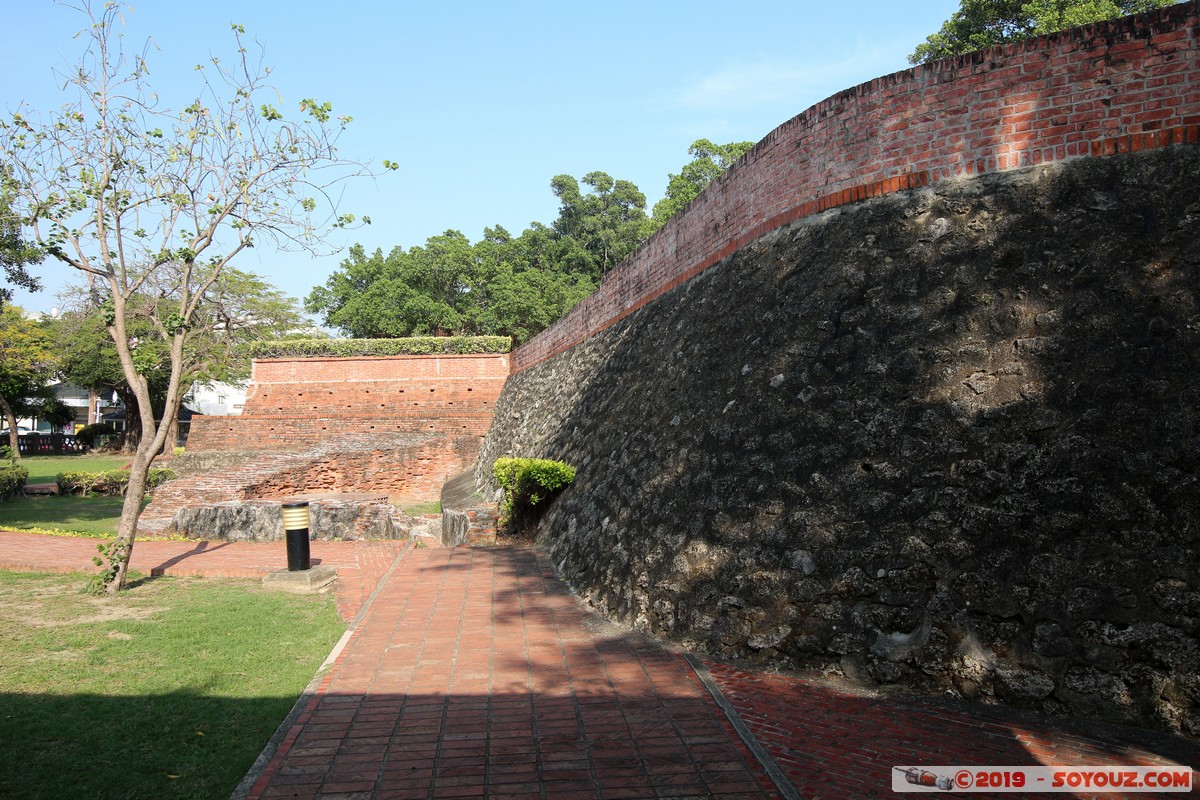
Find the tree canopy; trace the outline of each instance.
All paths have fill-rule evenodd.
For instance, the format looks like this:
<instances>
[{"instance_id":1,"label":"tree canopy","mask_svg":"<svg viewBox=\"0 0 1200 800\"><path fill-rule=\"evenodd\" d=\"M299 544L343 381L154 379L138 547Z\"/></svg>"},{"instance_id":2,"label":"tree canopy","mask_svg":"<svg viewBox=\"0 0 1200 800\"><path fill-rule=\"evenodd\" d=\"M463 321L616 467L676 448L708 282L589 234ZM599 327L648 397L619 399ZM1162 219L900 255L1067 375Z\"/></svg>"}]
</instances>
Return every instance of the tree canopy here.
<instances>
[{"instance_id":1,"label":"tree canopy","mask_svg":"<svg viewBox=\"0 0 1200 800\"><path fill-rule=\"evenodd\" d=\"M929 36L908 58L910 63L918 64L975 51L994 45L1035 37L1074 26L1105 20L1173 5L1178 0L961 0L960 8L944 23L939 31Z\"/></svg>"},{"instance_id":2,"label":"tree canopy","mask_svg":"<svg viewBox=\"0 0 1200 800\"><path fill-rule=\"evenodd\" d=\"M9 431L8 443L14 455L19 454L17 434L16 412L26 398L43 394L43 389L54 374L54 361L49 334L40 322L28 318L20 307L9 304L0 309L0 412Z\"/></svg>"},{"instance_id":3,"label":"tree canopy","mask_svg":"<svg viewBox=\"0 0 1200 800\"><path fill-rule=\"evenodd\" d=\"M304 303L310 312L320 314L325 324L356 338L381 338L429 335L509 335L518 345L555 322L595 289L603 275L629 256L650 234L700 192L752 146L748 141L719 145L700 138L688 149L693 159L676 175L672 173L664 200L655 206L655 219L647 217L645 196L634 183L595 170L578 179L565 173L552 177L549 187L560 203L558 215L550 225L534 222L517 237L500 226L485 228L483 238L474 244L460 231L448 230L416 247L369 254L355 245L324 285L314 288Z\"/></svg>"},{"instance_id":4,"label":"tree canopy","mask_svg":"<svg viewBox=\"0 0 1200 800\"><path fill-rule=\"evenodd\" d=\"M183 395L196 383L236 382L249 376L250 360L242 351L247 342L278 339L309 326L295 301L256 275L227 267L207 291L182 354L184 360L179 386ZM115 391L128 409L129 435L125 445L135 445L140 437L138 398L124 373L115 344L108 335L105 314L79 299L58 318L47 323L57 356L58 368L66 380L85 389ZM127 324L134 360L146 380L155 419L163 419L171 372L171 352L154 328L153 319L162 312L155 306L163 300L147 293L134 298L127 307Z\"/></svg>"},{"instance_id":5,"label":"tree canopy","mask_svg":"<svg viewBox=\"0 0 1200 800\"><path fill-rule=\"evenodd\" d=\"M754 146L753 142L746 141L717 145L706 139L700 139L693 142L688 151L692 158L677 174L669 174L665 196L653 207L653 226L656 231L670 218L680 211L711 183Z\"/></svg>"},{"instance_id":6,"label":"tree canopy","mask_svg":"<svg viewBox=\"0 0 1200 800\"><path fill-rule=\"evenodd\" d=\"M40 261L42 254L23 239L20 217L13 212L11 205L13 190L13 184L10 170L0 168L0 267L7 282L30 291L37 291L41 288L38 280L28 272L27 267ZM0 286L0 308L12 299L11 288Z\"/></svg>"}]
</instances>

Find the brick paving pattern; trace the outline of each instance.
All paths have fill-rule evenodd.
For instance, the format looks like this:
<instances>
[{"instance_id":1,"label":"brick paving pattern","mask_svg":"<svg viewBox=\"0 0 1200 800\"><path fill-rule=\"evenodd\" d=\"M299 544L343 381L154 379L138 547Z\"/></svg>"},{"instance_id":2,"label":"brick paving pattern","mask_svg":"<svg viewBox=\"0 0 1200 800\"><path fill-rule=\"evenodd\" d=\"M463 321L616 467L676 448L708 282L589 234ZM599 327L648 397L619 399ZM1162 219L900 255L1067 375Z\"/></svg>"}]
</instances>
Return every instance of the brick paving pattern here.
<instances>
[{"instance_id":1,"label":"brick paving pattern","mask_svg":"<svg viewBox=\"0 0 1200 800\"><path fill-rule=\"evenodd\" d=\"M250 798L388 798L465 797L520 798L771 797L772 789L682 660L648 639L625 632L584 611L534 550L522 548L424 548L406 555L250 794Z\"/></svg>"},{"instance_id":2,"label":"brick paving pattern","mask_svg":"<svg viewBox=\"0 0 1200 800\"><path fill-rule=\"evenodd\" d=\"M443 548L399 542L312 542L313 559L336 567L339 612L356 623L352 635L249 790L249 797L355 800L449 797L534 798L764 798L781 796L684 659L647 638L624 631L582 608L538 552L527 548ZM1128 728L1060 722L1012 710L858 693L830 684L705 662L711 680L803 798L896 797L890 788L892 767L941 765L1200 765L1197 742ZM148 574L258 577L283 566L283 543L178 542L145 540L136 544L133 567ZM91 571L95 540L0 532L0 568L48 571ZM1182 794L1080 794L1052 795L1078 798L1177 797ZM978 794L974 797L1038 797L1042 794ZM1200 775L1193 773L1193 790L1187 797L1200 796Z\"/></svg>"},{"instance_id":3,"label":"brick paving pattern","mask_svg":"<svg viewBox=\"0 0 1200 800\"><path fill-rule=\"evenodd\" d=\"M1003 708L957 705L858 694L804 679L748 671L709 662L708 669L722 694L732 703L757 740L762 743L803 798L865 798L902 796L891 791L891 770L897 766L963 765L1002 766L1200 766L1200 748L1179 738L1113 726L1056 724L1044 718ZM1191 794L1109 793L971 793L973 798L1062 797L1107 799L1180 797L1200 795L1200 773L1193 771Z\"/></svg>"}]
</instances>

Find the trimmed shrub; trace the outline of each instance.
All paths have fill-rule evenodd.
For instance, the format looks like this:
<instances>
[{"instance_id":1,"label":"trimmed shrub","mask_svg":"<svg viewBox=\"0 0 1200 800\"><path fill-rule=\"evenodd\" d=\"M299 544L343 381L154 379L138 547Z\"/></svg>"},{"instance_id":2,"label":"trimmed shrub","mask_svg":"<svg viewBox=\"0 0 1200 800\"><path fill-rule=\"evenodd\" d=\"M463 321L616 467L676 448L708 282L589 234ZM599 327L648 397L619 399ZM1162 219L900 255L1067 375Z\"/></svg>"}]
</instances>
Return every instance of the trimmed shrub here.
<instances>
[{"instance_id":1,"label":"trimmed shrub","mask_svg":"<svg viewBox=\"0 0 1200 800\"><path fill-rule=\"evenodd\" d=\"M87 472L83 471L60 473L55 477L61 493L77 495L100 494L110 496L121 496L125 494L129 480L129 472L126 468L102 472ZM166 468L150 468L147 478L147 490L151 490L168 481L175 479L176 475L173 470Z\"/></svg>"},{"instance_id":2,"label":"trimmed shrub","mask_svg":"<svg viewBox=\"0 0 1200 800\"><path fill-rule=\"evenodd\" d=\"M504 492L504 499L501 506L499 524L510 532L524 535L532 532L540 513L539 504L557 494L574 480L576 469L562 462L542 459L518 458L500 458L494 462L493 473Z\"/></svg>"},{"instance_id":3,"label":"trimmed shrub","mask_svg":"<svg viewBox=\"0 0 1200 800\"><path fill-rule=\"evenodd\" d=\"M442 337L428 336L390 339L300 339L251 342L246 345L245 352L251 358L375 357L409 355L448 355L509 353L512 348L511 337L488 336L470 337L464 336Z\"/></svg>"},{"instance_id":4,"label":"trimmed shrub","mask_svg":"<svg viewBox=\"0 0 1200 800\"><path fill-rule=\"evenodd\" d=\"M28 471L24 466L13 465L0 465L0 501L4 501L21 493L28 479Z\"/></svg>"}]
</instances>

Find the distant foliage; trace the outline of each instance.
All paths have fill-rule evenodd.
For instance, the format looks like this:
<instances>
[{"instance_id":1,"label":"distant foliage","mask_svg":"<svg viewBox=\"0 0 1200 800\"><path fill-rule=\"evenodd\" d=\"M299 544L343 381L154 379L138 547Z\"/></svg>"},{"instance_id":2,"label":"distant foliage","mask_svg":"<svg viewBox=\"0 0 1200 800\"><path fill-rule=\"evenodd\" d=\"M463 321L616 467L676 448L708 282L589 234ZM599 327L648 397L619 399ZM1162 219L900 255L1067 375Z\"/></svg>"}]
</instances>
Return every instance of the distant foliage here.
<instances>
[{"instance_id":1,"label":"distant foliage","mask_svg":"<svg viewBox=\"0 0 1200 800\"><path fill-rule=\"evenodd\" d=\"M688 150L693 159L676 174L670 174L665 199L656 206L654 220L647 215L647 197L632 183L595 170L578 178L562 173L551 178L550 188L560 204L557 218L550 225L535 221L517 237L500 226L484 229L484 237L474 244L458 229L427 238L425 245L368 253L357 244L325 284L314 288L304 302L307 310L322 317L323 323L355 338L403 337L436 334L510 336L518 346L558 320L595 290L603 276L622 262L667 219L682 208L753 145L749 141L719 145L700 138Z\"/></svg>"},{"instance_id":2,"label":"distant foliage","mask_svg":"<svg viewBox=\"0 0 1200 800\"><path fill-rule=\"evenodd\" d=\"M17 465L2 465L0 469L0 501L6 500L21 493L28 479L28 471L25 467Z\"/></svg>"},{"instance_id":3,"label":"distant foliage","mask_svg":"<svg viewBox=\"0 0 1200 800\"><path fill-rule=\"evenodd\" d=\"M749 141L715 144L707 139L698 139L688 148L693 160L684 165L679 174L669 174L669 180L665 196L653 208L653 227L656 231L669 219L682 210L708 186L753 147L754 143Z\"/></svg>"},{"instance_id":4,"label":"distant foliage","mask_svg":"<svg viewBox=\"0 0 1200 800\"><path fill-rule=\"evenodd\" d=\"M55 477L60 490L63 494L83 495L101 494L111 496L124 496L129 480L129 472L126 468L102 472L90 472L80 471L60 473ZM168 481L175 479L176 475L173 470L166 468L151 468L148 472L146 487L149 491Z\"/></svg>"},{"instance_id":5,"label":"distant foliage","mask_svg":"<svg viewBox=\"0 0 1200 800\"><path fill-rule=\"evenodd\" d=\"M908 58L910 63L919 64L979 50L991 46L1035 37L1072 27L1166 7L1175 4L1178 0L961 0L960 8L946 21L938 32L929 36Z\"/></svg>"},{"instance_id":6,"label":"distant foliage","mask_svg":"<svg viewBox=\"0 0 1200 800\"><path fill-rule=\"evenodd\" d=\"M440 337L426 336L388 339L320 339L263 341L251 343L246 349L251 358L362 357L412 355L449 355L506 353L511 351L513 341L507 336L462 336Z\"/></svg>"},{"instance_id":7,"label":"distant foliage","mask_svg":"<svg viewBox=\"0 0 1200 800\"><path fill-rule=\"evenodd\" d=\"M534 508L572 483L575 476L575 469L565 463L553 460L505 457L494 461L493 473L504 492L504 498L500 510L500 525L511 532L526 533L536 521L538 509Z\"/></svg>"}]
</instances>

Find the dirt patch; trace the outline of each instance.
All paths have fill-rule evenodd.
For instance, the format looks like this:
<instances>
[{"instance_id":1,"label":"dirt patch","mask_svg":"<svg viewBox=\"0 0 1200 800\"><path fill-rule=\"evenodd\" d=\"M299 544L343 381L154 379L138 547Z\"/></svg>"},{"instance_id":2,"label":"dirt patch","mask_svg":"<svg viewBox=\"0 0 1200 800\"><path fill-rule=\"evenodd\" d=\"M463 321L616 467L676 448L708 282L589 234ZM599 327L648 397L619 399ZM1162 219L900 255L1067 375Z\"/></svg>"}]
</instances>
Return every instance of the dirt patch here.
<instances>
[{"instance_id":1,"label":"dirt patch","mask_svg":"<svg viewBox=\"0 0 1200 800\"><path fill-rule=\"evenodd\" d=\"M0 625L20 625L36 628L55 627L146 619L170 607L160 605L132 605L128 597L109 598L91 596L83 593L83 583L74 584L64 583L58 577L42 582L26 582L0 587Z\"/></svg>"}]
</instances>

